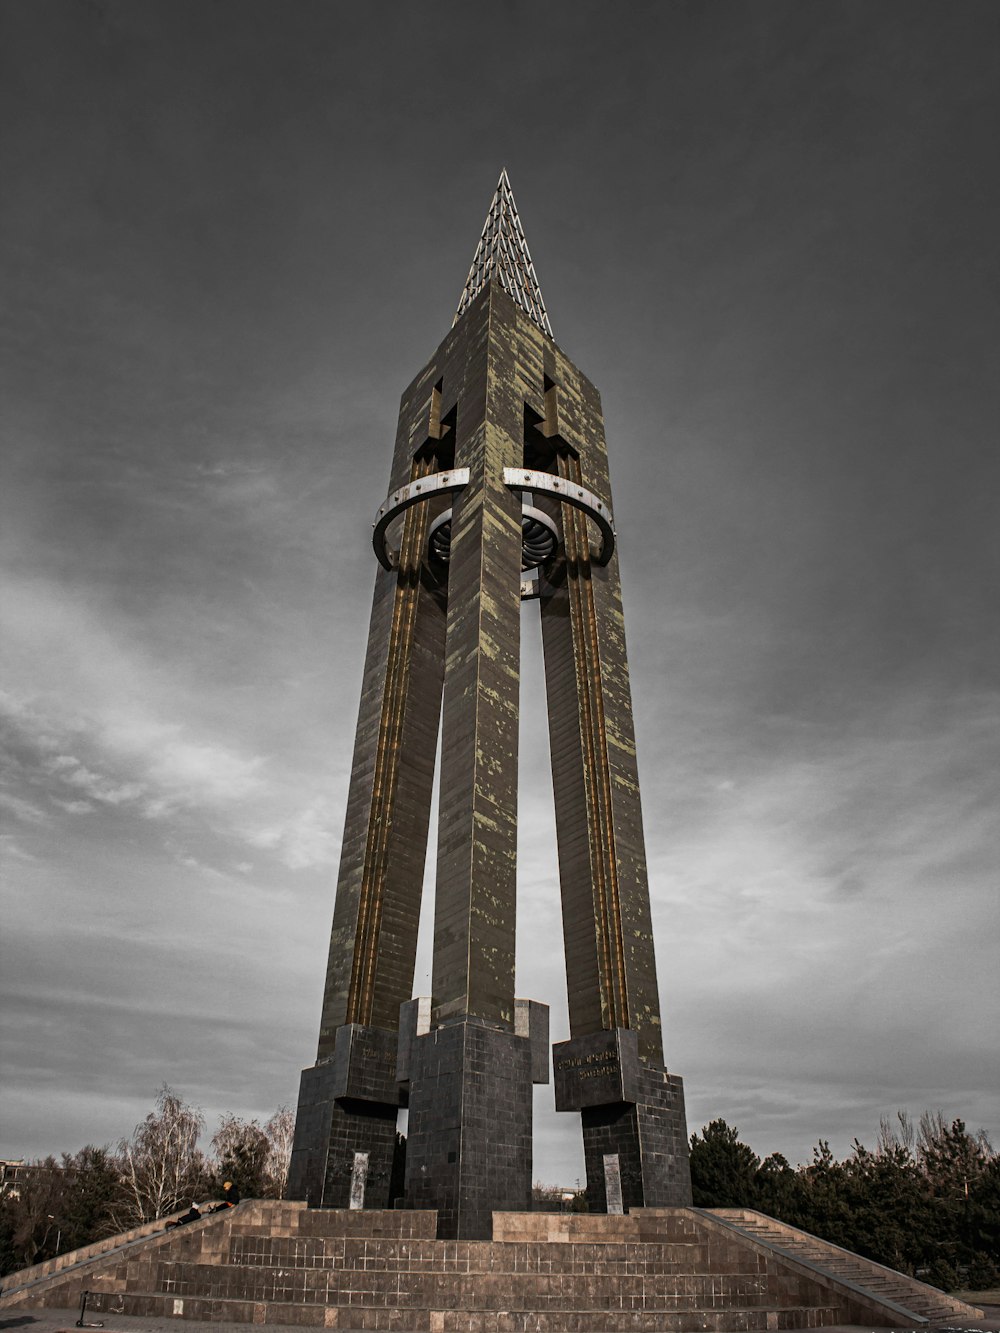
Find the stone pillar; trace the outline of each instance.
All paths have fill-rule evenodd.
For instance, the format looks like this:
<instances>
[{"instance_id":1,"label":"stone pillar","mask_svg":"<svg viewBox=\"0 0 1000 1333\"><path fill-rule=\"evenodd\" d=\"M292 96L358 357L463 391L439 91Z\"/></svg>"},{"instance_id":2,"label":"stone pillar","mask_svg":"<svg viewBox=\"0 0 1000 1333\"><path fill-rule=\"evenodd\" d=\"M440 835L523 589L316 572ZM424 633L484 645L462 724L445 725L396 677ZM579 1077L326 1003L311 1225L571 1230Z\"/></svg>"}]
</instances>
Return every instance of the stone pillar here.
<instances>
[{"instance_id":1,"label":"stone pillar","mask_svg":"<svg viewBox=\"0 0 1000 1333\"><path fill-rule=\"evenodd\" d=\"M571 1040L556 1047L556 1108L582 1112L590 1208L607 1209L603 1156L618 1156L624 1208L691 1203L682 1086L665 1068L622 600L617 553L603 566L594 559L593 535L586 517L565 502L553 509L564 540L559 554L546 571L540 598L563 917ZM551 451L550 469L568 486L587 486L611 512L611 490L600 397L594 385L556 348L547 349L544 411L531 442L539 460Z\"/></svg>"},{"instance_id":2,"label":"stone pillar","mask_svg":"<svg viewBox=\"0 0 1000 1333\"><path fill-rule=\"evenodd\" d=\"M288 1189L289 1197L321 1206L348 1206L349 1182L345 1153L370 1152L366 1205L381 1206L383 1174L388 1199L388 1177L382 1168L394 1145L397 1091L386 1084L381 1097L345 1091L341 1072L333 1072L347 1030L383 1031L393 1047L400 1004L411 995L441 701L445 621L441 590L426 574L426 552L428 527L444 499L408 510L400 526L398 556L393 570L377 569L350 784L315 1066L303 1071ZM430 367L403 394L389 486L399 487L428 476L439 467L442 426Z\"/></svg>"}]
</instances>

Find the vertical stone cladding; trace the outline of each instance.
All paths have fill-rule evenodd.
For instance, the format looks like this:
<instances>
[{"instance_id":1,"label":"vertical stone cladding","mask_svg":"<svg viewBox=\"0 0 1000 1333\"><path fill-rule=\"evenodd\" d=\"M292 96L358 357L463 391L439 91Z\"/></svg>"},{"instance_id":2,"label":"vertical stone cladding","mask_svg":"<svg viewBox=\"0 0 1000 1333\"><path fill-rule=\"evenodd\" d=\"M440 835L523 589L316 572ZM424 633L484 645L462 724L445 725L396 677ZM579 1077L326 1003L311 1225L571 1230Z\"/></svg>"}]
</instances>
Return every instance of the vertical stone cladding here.
<instances>
[{"instance_id":1,"label":"vertical stone cladding","mask_svg":"<svg viewBox=\"0 0 1000 1333\"><path fill-rule=\"evenodd\" d=\"M563 551L548 573L540 600L562 899L571 1032L574 1037L621 1027L637 1032L640 1057L662 1065L663 1054L621 590L617 554L603 568L591 561L587 519L569 505L560 505ZM552 385L544 426L559 442L555 471L582 484L610 507L611 492L600 395L588 379L553 344L548 350L546 374Z\"/></svg>"},{"instance_id":2,"label":"vertical stone cladding","mask_svg":"<svg viewBox=\"0 0 1000 1333\"><path fill-rule=\"evenodd\" d=\"M399 1007L411 994L444 665L444 620L440 591L426 575L427 528L441 502L430 501L405 512L397 567L390 571L377 568L362 694L351 775L321 1023L318 1059L332 1055L338 1028L347 1022L397 1029ZM440 424L434 382L439 378L436 360L430 362L402 396L389 492L438 469L433 456Z\"/></svg>"},{"instance_id":3,"label":"vertical stone cladding","mask_svg":"<svg viewBox=\"0 0 1000 1333\"><path fill-rule=\"evenodd\" d=\"M437 1210L440 1239L490 1239L493 1210L521 1211L530 1205L532 1177L532 1111L531 1044L528 1038L472 1021L448 1024L414 1040L412 1051L410 1105L407 1146L406 1207Z\"/></svg>"},{"instance_id":4,"label":"vertical stone cladding","mask_svg":"<svg viewBox=\"0 0 1000 1333\"><path fill-rule=\"evenodd\" d=\"M515 1032L514 972L516 901L517 782L522 529L520 497L504 484L504 468L522 466L526 385L542 388L542 334L492 281L471 305L442 347L444 405L457 401L454 466L469 469L469 482L455 499L451 531L442 734L441 787L434 931L432 1031L413 1042L410 1070L406 1205L437 1208L442 1238L489 1238L493 1209L528 1208L531 1186L532 1047L529 1038Z\"/></svg>"},{"instance_id":5,"label":"vertical stone cladding","mask_svg":"<svg viewBox=\"0 0 1000 1333\"><path fill-rule=\"evenodd\" d=\"M302 1072L290 1177L296 1196L314 1206L349 1207L351 1200L351 1184L356 1152L367 1152L369 1157L365 1194L365 1206L383 1208L389 1206L398 1103L395 1034L375 1028L344 1024L339 1030L334 1054Z\"/></svg>"},{"instance_id":6,"label":"vertical stone cladding","mask_svg":"<svg viewBox=\"0 0 1000 1333\"><path fill-rule=\"evenodd\" d=\"M618 1154L624 1208L685 1206L691 1199L689 1157L682 1081L679 1077L646 1067L641 1072L637 1102L617 1102L581 1109L583 1131L588 1207L594 1213L607 1212L603 1159L606 1154Z\"/></svg>"},{"instance_id":7,"label":"vertical stone cladding","mask_svg":"<svg viewBox=\"0 0 1000 1333\"><path fill-rule=\"evenodd\" d=\"M521 546L521 499L503 484L503 468L521 465L524 408L519 375L519 324L531 325L493 282L471 306L444 345L444 386L457 400L454 466L469 469L469 483L455 498L451 535L441 756L441 783L432 985L435 1023L473 1017L506 1029L512 1029L514 989Z\"/></svg>"}]
</instances>

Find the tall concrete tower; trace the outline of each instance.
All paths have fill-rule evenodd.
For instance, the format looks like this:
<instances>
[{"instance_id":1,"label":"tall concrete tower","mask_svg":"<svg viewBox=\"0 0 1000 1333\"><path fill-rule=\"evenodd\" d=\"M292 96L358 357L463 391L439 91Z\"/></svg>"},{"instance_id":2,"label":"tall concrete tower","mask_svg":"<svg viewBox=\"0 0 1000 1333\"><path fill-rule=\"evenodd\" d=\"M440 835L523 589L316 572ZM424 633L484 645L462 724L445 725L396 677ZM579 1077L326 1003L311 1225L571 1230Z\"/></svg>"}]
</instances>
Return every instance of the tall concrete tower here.
<instances>
[{"instance_id":1,"label":"tall concrete tower","mask_svg":"<svg viewBox=\"0 0 1000 1333\"><path fill-rule=\"evenodd\" d=\"M387 1207L397 1107L409 1105L405 1206L438 1209L441 1237L489 1237L493 1209L526 1209L530 1199L532 1082L549 1082L547 1007L514 997L520 617L535 602L541 614L564 930L571 1038L553 1047L557 1108L582 1113L589 1207L672 1205L691 1202L682 1085L664 1066L631 700L600 394L556 345L505 171L499 181L451 331L402 397L388 494L374 521L376 578L316 1065L303 1071L289 1191L317 1205ZM417 930L439 726L441 765L431 998L412 999Z\"/></svg>"}]
</instances>

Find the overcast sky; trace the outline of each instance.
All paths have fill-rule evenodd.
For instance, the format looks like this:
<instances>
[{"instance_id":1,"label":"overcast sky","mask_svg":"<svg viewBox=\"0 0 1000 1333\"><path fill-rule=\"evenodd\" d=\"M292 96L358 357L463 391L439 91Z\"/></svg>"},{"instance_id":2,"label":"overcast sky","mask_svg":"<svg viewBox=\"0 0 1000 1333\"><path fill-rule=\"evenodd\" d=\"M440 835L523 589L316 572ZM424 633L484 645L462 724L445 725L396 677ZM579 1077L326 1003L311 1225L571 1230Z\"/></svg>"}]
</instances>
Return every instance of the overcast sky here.
<instances>
[{"instance_id":1,"label":"overcast sky","mask_svg":"<svg viewBox=\"0 0 1000 1333\"><path fill-rule=\"evenodd\" d=\"M313 1060L375 561L369 524L385 493L400 392L447 333L501 166L507 166L557 341L603 393L622 567L668 1066L685 1077L691 1130L722 1115L757 1149L806 1162L820 1137L843 1156L855 1135L872 1146L881 1114L935 1108L1000 1137L998 1086L998 466L1000 7L993 3L589 3L317 3L2 0L0 15L3 662L2 1155L28 1157L127 1135L165 1081L207 1112L262 1116L296 1099L299 1069ZM536 606L524 609L518 992L551 1004L554 1040L568 1035ZM535 1177L566 1183L583 1174L578 1118L554 1115L551 1087L537 1092ZM414 992L430 986L424 945Z\"/></svg>"}]
</instances>

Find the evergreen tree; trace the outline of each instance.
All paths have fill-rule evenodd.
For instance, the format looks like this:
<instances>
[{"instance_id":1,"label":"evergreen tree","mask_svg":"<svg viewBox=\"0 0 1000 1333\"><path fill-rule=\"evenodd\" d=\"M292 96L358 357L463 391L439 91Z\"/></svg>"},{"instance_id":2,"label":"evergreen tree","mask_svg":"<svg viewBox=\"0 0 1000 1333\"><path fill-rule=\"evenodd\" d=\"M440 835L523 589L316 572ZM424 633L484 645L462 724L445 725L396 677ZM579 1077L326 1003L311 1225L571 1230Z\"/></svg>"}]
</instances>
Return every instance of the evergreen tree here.
<instances>
[{"instance_id":1,"label":"evergreen tree","mask_svg":"<svg viewBox=\"0 0 1000 1333\"><path fill-rule=\"evenodd\" d=\"M692 1134L690 1159L694 1205L700 1207L755 1207L755 1183L761 1159L750 1148L739 1140L739 1131L720 1118L705 1126L700 1137Z\"/></svg>"},{"instance_id":2,"label":"evergreen tree","mask_svg":"<svg viewBox=\"0 0 1000 1333\"><path fill-rule=\"evenodd\" d=\"M61 1250L75 1249L91 1243L96 1239L114 1232L114 1206L120 1190L120 1170L118 1162L107 1146L99 1147L88 1145L75 1155L63 1154L62 1161L68 1185L63 1197L61 1215Z\"/></svg>"},{"instance_id":3,"label":"evergreen tree","mask_svg":"<svg viewBox=\"0 0 1000 1333\"><path fill-rule=\"evenodd\" d=\"M902 1144L881 1144L873 1154L855 1139L851 1157L844 1162L844 1199L849 1215L845 1230L850 1242L848 1248L898 1270L911 1273L926 1260L926 1237L931 1211L924 1183L912 1153Z\"/></svg>"},{"instance_id":4,"label":"evergreen tree","mask_svg":"<svg viewBox=\"0 0 1000 1333\"><path fill-rule=\"evenodd\" d=\"M212 1139L212 1146L215 1156L212 1172L216 1191L220 1191L224 1182L229 1179L236 1185L242 1197L249 1198L265 1197L269 1179L268 1166L271 1153L271 1141L257 1120L245 1121L235 1115L227 1114L223 1118L219 1129Z\"/></svg>"},{"instance_id":5,"label":"evergreen tree","mask_svg":"<svg viewBox=\"0 0 1000 1333\"><path fill-rule=\"evenodd\" d=\"M775 1152L761 1162L754 1183L754 1208L776 1218L791 1222L803 1213L803 1190L799 1173L794 1170L782 1154Z\"/></svg>"}]
</instances>

